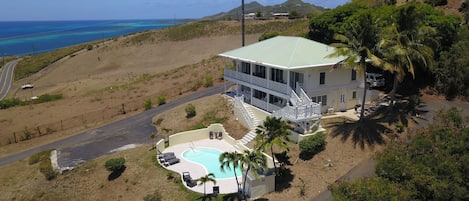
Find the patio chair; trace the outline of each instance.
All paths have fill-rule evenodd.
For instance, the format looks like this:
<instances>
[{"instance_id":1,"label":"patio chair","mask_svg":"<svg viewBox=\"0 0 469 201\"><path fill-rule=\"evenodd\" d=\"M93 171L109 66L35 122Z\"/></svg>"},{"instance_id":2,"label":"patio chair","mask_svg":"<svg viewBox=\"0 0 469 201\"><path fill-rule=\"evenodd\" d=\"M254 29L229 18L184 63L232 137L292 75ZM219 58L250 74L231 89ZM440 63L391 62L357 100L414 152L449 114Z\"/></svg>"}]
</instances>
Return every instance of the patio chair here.
<instances>
[{"instance_id":1,"label":"patio chair","mask_svg":"<svg viewBox=\"0 0 469 201\"><path fill-rule=\"evenodd\" d=\"M222 138L223 140L223 135L222 137L223 133L220 131L218 134L217 139L221 140Z\"/></svg>"},{"instance_id":2,"label":"patio chair","mask_svg":"<svg viewBox=\"0 0 469 201\"><path fill-rule=\"evenodd\" d=\"M186 185L191 188L197 185L197 181L195 180L191 180L193 179L186 181Z\"/></svg>"},{"instance_id":3,"label":"patio chair","mask_svg":"<svg viewBox=\"0 0 469 201\"><path fill-rule=\"evenodd\" d=\"M210 139L214 139L214 135L213 131L210 131L209 133L209 137Z\"/></svg>"},{"instance_id":4,"label":"patio chair","mask_svg":"<svg viewBox=\"0 0 469 201\"><path fill-rule=\"evenodd\" d=\"M174 152L169 152L165 153L162 153L158 155L157 154L158 159L160 159L170 156L174 156L175 155Z\"/></svg>"},{"instance_id":5,"label":"patio chair","mask_svg":"<svg viewBox=\"0 0 469 201\"><path fill-rule=\"evenodd\" d=\"M171 158L173 159L170 159L164 162L164 165L167 166L173 165L180 162L180 159L176 158Z\"/></svg>"},{"instance_id":6,"label":"patio chair","mask_svg":"<svg viewBox=\"0 0 469 201\"><path fill-rule=\"evenodd\" d=\"M163 163L173 159L176 159L176 156L173 154L170 154L166 155L159 159L161 163L162 162Z\"/></svg>"},{"instance_id":7,"label":"patio chair","mask_svg":"<svg viewBox=\"0 0 469 201\"><path fill-rule=\"evenodd\" d=\"M183 180L186 182L192 180L192 179L189 172L184 172L182 173L183 175Z\"/></svg>"},{"instance_id":8,"label":"patio chair","mask_svg":"<svg viewBox=\"0 0 469 201\"><path fill-rule=\"evenodd\" d=\"M219 188L219 186L213 186L213 195L215 195L215 196L219 194L220 193Z\"/></svg>"}]
</instances>

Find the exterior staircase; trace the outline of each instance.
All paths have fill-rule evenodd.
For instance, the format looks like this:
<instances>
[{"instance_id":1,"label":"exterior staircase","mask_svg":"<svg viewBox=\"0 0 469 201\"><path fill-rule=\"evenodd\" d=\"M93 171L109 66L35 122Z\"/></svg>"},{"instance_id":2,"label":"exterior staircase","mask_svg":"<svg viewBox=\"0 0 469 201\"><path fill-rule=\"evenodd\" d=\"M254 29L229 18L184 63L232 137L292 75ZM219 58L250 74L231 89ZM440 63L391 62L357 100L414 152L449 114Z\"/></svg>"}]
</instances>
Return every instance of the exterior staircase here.
<instances>
[{"instance_id":1,"label":"exterior staircase","mask_svg":"<svg viewBox=\"0 0 469 201\"><path fill-rule=\"evenodd\" d=\"M257 136L256 131L257 126L261 123L256 117L253 112L251 106L246 105L248 104L243 103L244 108L246 108L246 110L253 121L252 124L250 124L249 132L245 135L244 135L242 139L239 140L240 143L244 145L245 145L250 142Z\"/></svg>"}]
</instances>

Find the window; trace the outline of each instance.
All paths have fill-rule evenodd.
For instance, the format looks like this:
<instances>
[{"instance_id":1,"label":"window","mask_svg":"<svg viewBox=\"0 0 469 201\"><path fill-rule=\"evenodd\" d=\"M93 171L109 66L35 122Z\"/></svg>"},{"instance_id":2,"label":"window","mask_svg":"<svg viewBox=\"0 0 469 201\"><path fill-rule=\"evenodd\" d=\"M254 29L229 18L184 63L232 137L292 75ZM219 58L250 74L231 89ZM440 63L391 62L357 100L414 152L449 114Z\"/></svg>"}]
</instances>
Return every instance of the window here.
<instances>
[{"instance_id":1,"label":"window","mask_svg":"<svg viewBox=\"0 0 469 201\"><path fill-rule=\"evenodd\" d=\"M284 83L283 78L283 70L277 69L273 69L272 67L271 72L271 80L274 81L281 83Z\"/></svg>"},{"instance_id":2,"label":"window","mask_svg":"<svg viewBox=\"0 0 469 201\"><path fill-rule=\"evenodd\" d=\"M265 92L257 90L254 90L253 98L254 97L258 99L265 100L266 100L266 96L267 94Z\"/></svg>"},{"instance_id":3,"label":"window","mask_svg":"<svg viewBox=\"0 0 469 201\"><path fill-rule=\"evenodd\" d=\"M312 101L317 103L322 102L320 103L324 106L327 105L327 95L322 95L324 96L311 97Z\"/></svg>"},{"instance_id":4,"label":"window","mask_svg":"<svg viewBox=\"0 0 469 201\"><path fill-rule=\"evenodd\" d=\"M253 75L258 77L265 78L266 78L266 67L264 66L259 65L255 65L255 67Z\"/></svg>"},{"instance_id":5,"label":"window","mask_svg":"<svg viewBox=\"0 0 469 201\"><path fill-rule=\"evenodd\" d=\"M324 85L325 83L325 72L321 72L320 75L320 85Z\"/></svg>"},{"instance_id":6,"label":"window","mask_svg":"<svg viewBox=\"0 0 469 201\"><path fill-rule=\"evenodd\" d=\"M353 68L352 70L351 79L352 81L356 80L356 72Z\"/></svg>"},{"instance_id":7,"label":"window","mask_svg":"<svg viewBox=\"0 0 469 201\"><path fill-rule=\"evenodd\" d=\"M250 74L251 72L251 68L250 70L251 66L250 63L248 63L242 62L241 68L241 72L246 74Z\"/></svg>"},{"instance_id":8,"label":"window","mask_svg":"<svg viewBox=\"0 0 469 201\"><path fill-rule=\"evenodd\" d=\"M354 92L353 90L352 95L352 99L356 99L356 95L357 95L355 90Z\"/></svg>"}]
</instances>

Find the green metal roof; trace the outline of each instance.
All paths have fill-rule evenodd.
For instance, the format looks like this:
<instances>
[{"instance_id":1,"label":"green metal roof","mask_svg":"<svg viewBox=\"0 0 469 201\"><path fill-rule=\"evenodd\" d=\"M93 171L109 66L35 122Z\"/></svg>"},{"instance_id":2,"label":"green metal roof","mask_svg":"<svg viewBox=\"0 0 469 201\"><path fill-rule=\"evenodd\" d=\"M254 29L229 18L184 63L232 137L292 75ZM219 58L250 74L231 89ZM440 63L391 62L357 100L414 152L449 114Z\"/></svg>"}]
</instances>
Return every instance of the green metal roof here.
<instances>
[{"instance_id":1,"label":"green metal roof","mask_svg":"<svg viewBox=\"0 0 469 201\"><path fill-rule=\"evenodd\" d=\"M324 44L300 37L282 36L278 36L273 38L269 39L236 49L219 54L219 56L235 59L247 62L256 63L260 65L270 66L279 68L292 69L306 68L324 66L333 65L344 59L346 57L338 57L328 58L327 56L335 51L335 48Z\"/></svg>"}]
</instances>

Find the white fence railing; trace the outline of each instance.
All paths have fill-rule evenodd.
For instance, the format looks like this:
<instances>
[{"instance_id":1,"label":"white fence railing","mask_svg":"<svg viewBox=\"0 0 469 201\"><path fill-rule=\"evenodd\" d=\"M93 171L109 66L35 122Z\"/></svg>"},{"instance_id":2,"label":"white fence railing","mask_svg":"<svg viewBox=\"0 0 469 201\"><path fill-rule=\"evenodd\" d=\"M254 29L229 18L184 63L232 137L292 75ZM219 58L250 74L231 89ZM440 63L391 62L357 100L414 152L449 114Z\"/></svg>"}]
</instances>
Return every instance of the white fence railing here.
<instances>
[{"instance_id":1,"label":"white fence railing","mask_svg":"<svg viewBox=\"0 0 469 201\"><path fill-rule=\"evenodd\" d=\"M224 72L224 76L228 78L229 79L237 80L252 84L258 86L278 92L283 94L287 94L290 92L288 91L290 87L286 84L266 79L261 78L259 77L229 69L225 69Z\"/></svg>"},{"instance_id":2,"label":"white fence railing","mask_svg":"<svg viewBox=\"0 0 469 201\"><path fill-rule=\"evenodd\" d=\"M251 128L255 127L255 119L248 111L244 106L244 95L240 95L242 96L235 96L234 98L235 106L241 113L244 119L249 126L249 128Z\"/></svg>"},{"instance_id":3,"label":"white fence railing","mask_svg":"<svg viewBox=\"0 0 469 201\"><path fill-rule=\"evenodd\" d=\"M316 103L312 103L307 105L301 106L288 106L281 108L281 109L274 112L273 115L277 117L281 117L288 120L293 121L297 121L315 118L317 118L321 116L321 105Z\"/></svg>"}]
</instances>

